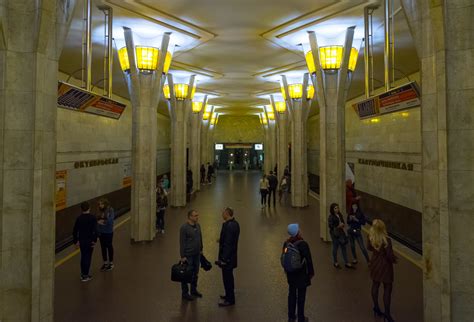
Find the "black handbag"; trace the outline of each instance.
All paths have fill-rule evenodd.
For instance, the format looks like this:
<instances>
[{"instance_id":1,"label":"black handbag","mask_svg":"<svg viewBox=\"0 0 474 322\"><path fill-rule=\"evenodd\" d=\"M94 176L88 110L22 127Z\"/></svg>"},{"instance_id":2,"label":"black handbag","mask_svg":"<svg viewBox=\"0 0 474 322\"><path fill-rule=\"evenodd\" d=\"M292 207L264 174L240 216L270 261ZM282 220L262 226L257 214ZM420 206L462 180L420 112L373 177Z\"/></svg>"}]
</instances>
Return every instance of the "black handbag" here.
<instances>
[{"instance_id":1,"label":"black handbag","mask_svg":"<svg viewBox=\"0 0 474 322\"><path fill-rule=\"evenodd\" d=\"M212 266L211 261L210 263L202 253L200 256L200 260L201 268L206 271L207 271L211 270Z\"/></svg>"},{"instance_id":2,"label":"black handbag","mask_svg":"<svg viewBox=\"0 0 474 322\"><path fill-rule=\"evenodd\" d=\"M171 280L175 282L178 282L191 283L193 272L191 267L185 262L177 262L179 263L173 265L171 268Z\"/></svg>"}]
</instances>

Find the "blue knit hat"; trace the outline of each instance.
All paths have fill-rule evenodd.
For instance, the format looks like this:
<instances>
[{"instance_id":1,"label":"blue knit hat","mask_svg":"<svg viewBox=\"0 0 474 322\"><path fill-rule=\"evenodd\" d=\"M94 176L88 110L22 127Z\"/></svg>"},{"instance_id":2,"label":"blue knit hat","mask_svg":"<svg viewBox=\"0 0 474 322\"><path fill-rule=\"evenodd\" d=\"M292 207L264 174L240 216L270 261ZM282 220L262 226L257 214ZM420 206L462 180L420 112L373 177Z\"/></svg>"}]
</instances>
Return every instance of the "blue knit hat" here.
<instances>
[{"instance_id":1,"label":"blue knit hat","mask_svg":"<svg viewBox=\"0 0 474 322\"><path fill-rule=\"evenodd\" d=\"M299 230L299 225L296 223L292 224L289 224L287 230L288 230L288 234L292 237L294 237L298 234Z\"/></svg>"}]
</instances>

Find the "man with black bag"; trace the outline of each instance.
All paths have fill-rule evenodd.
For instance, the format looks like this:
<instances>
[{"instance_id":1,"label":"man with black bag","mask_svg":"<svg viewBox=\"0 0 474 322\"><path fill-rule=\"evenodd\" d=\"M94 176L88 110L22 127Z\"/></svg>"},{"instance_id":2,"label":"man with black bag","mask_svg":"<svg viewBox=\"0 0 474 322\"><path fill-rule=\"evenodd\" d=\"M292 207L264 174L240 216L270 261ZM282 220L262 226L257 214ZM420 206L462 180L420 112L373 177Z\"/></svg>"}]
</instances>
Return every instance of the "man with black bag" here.
<instances>
[{"instance_id":1,"label":"man with black bag","mask_svg":"<svg viewBox=\"0 0 474 322\"><path fill-rule=\"evenodd\" d=\"M223 210L222 217L225 221L222 225L219 242L219 249L218 260L216 263L222 270L222 274L225 291L225 295L220 297L223 301L218 303L219 307L225 307L235 305L234 280L233 271L237 266L237 258L238 242L240 231L239 223L235 220L233 210L232 208L227 207Z\"/></svg>"},{"instance_id":2,"label":"man with black bag","mask_svg":"<svg viewBox=\"0 0 474 322\"><path fill-rule=\"evenodd\" d=\"M288 233L290 236L284 243L281 258L281 262L287 276L287 280L289 285L288 300L288 322L305 322L309 320L304 314L304 310L306 295L306 288L311 285L311 280L314 275L314 269L310 249L308 243L303 240L301 233L299 229L299 225L297 223L288 225Z\"/></svg>"},{"instance_id":3,"label":"man with black bag","mask_svg":"<svg viewBox=\"0 0 474 322\"><path fill-rule=\"evenodd\" d=\"M180 250L181 262L187 265L192 272L191 283L181 282L182 294L182 299L190 301L194 300L197 297L201 298L203 296L197 289L198 274L200 266L200 260L203 248L201 229L198 223L199 213L195 210L190 210L187 215L187 222L180 227ZM188 285L190 283L190 291Z\"/></svg>"}]
</instances>

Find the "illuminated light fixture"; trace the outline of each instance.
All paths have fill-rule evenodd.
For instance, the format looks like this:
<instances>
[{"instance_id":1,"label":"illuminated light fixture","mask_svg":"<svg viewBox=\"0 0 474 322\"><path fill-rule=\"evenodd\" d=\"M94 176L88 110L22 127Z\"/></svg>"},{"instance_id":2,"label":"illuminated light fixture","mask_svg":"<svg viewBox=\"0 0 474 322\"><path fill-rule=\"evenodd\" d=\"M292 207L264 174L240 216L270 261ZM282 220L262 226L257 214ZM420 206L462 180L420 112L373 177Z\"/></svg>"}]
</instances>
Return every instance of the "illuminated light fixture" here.
<instances>
[{"instance_id":1,"label":"illuminated light fixture","mask_svg":"<svg viewBox=\"0 0 474 322\"><path fill-rule=\"evenodd\" d=\"M275 114L272 112L267 112L268 119L271 120L275 120Z\"/></svg>"},{"instance_id":2,"label":"illuminated light fixture","mask_svg":"<svg viewBox=\"0 0 474 322\"><path fill-rule=\"evenodd\" d=\"M210 112L207 112L203 113L203 120L208 120L210 116Z\"/></svg>"},{"instance_id":3,"label":"illuminated light fixture","mask_svg":"<svg viewBox=\"0 0 474 322\"><path fill-rule=\"evenodd\" d=\"M158 66L159 56L160 52L159 49L154 47L136 46L135 49L136 54L137 68L141 71L146 71L150 72L156 70ZM128 72L130 69L130 64L127 49L126 47L122 47L118 52L119 60L121 68L124 72ZM172 59L172 54L168 51L166 55L164 64L163 73L166 74L170 67Z\"/></svg>"},{"instance_id":4,"label":"illuminated light fixture","mask_svg":"<svg viewBox=\"0 0 474 322\"><path fill-rule=\"evenodd\" d=\"M203 106L203 102L193 101L192 104L192 109L193 113L199 113L201 110Z\"/></svg>"},{"instance_id":5,"label":"illuminated light fixture","mask_svg":"<svg viewBox=\"0 0 474 322\"><path fill-rule=\"evenodd\" d=\"M196 82L194 82L191 94L191 99L193 99L196 91Z\"/></svg>"},{"instance_id":6,"label":"illuminated light fixture","mask_svg":"<svg viewBox=\"0 0 474 322\"><path fill-rule=\"evenodd\" d=\"M174 84L174 92L176 99L181 100L183 100L187 98L188 88L188 84L187 84L177 83L179 84ZM171 99L169 85L167 84L163 86L163 91L164 97L167 99Z\"/></svg>"},{"instance_id":7,"label":"illuminated light fixture","mask_svg":"<svg viewBox=\"0 0 474 322\"><path fill-rule=\"evenodd\" d=\"M380 121L380 119L378 118L373 118L369 121L372 123L379 123Z\"/></svg>"},{"instance_id":8,"label":"illuminated light fixture","mask_svg":"<svg viewBox=\"0 0 474 322\"><path fill-rule=\"evenodd\" d=\"M403 117L408 117L409 115L409 113L407 112L402 112L401 115Z\"/></svg>"},{"instance_id":9,"label":"illuminated light fixture","mask_svg":"<svg viewBox=\"0 0 474 322\"><path fill-rule=\"evenodd\" d=\"M340 68L342 60L343 52L343 46L327 46L319 48L320 54L320 61L322 69L327 70L336 70ZM358 52L356 48L352 47L351 50L348 67L348 70L352 72L355 70L356 65L358 56ZM308 69L311 74L315 73L316 69L314 63L312 51L308 51L305 56Z\"/></svg>"},{"instance_id":10,"label":"illuminated light fixture","mask_svg":"<svg viewBox=\"0 0 474 322\"><path fill-rule=\"evenodd\" d=\"M301 99L302 97L303 92L302 88L302 84L290 84L292 85L288 85L288 89L290 97L290 98L295 99ZM315 91L313 85L308 85L307 90L307 98L308 100L313 98L315 93ZM281 88L282 94L284 99L286 99L286 94L284 88L284 87Z\"/></svg>"},{"instance_id":11,"label":"illuminated light fixture","mask_svg":"<svg viewBox=\"0 0 474 322\"><path fill-rule=\"evenodd\" d=\"M260 114L261 120L261 124L266 125L268 124L268 120L265 115L266 114L262 113Z\"/></svg>"},{"instance_id":12,"label":"illuminated light fixture","mask_svg":"<svg viewBox=\"0 0 474 322\"><path fill-rule=\"evenodd\" d=\"M279 101L280 102L275 102L275 107L277 112L281 114L285 112L286 110L286 102L282 101L281 102Z\"/></svg>"}]
</instances>

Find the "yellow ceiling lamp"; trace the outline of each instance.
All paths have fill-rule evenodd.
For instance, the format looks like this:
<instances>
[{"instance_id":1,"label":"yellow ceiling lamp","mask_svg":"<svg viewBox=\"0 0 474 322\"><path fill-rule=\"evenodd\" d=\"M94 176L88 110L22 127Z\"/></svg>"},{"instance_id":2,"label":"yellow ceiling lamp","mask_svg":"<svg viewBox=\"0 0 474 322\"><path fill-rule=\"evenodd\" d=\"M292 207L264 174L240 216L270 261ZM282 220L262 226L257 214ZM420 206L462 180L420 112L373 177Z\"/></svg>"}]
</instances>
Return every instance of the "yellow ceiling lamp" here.
<instances>
[{"instance_id":1,"label":"yellow ceiling lamp","mask_svg":"<svg viewBox=\"0 0 474 322\"><path fill-rule=\"evenodd\" d=\"M138 69L142 72L151 72L157 70L160 52L158 48L153 47L139 46L135 47L136 64ZM126 47L122 47L118 52L119 60L121 68L124 72L130 72L130 64L127 49ZM164 64L163 73L166 74L170 67L172 59L172 54L168 51L166 55Z\"/></svg>"},{"instance_id":2,"label":"yellow ceiling lamp","mask_svg":"<svg viewBox=\"0 0 474 322\"><path fill-rule=\"evenodd\" d=\"M210 112L204 112L203 115L203 120L208 120L210 116Z\"/></svg>"},{"instance_id":3,"label":"yellow ceiling lamp","mask_svg":"<svg viewBox=\"0 0 474 322\"><path fill-rule=\"evenodd\" d=\"M266 117L264 113L262 113L260 114L261 118L261 124L266 125L268 124L268 119Z\"/></svg>"},{"instance_id":4,"label":"yellow ceiling lamp","mask_svg":"<svg viewBox=\"0 0 474 322\"><path fill-rule=\"evenodd\" d=\"M288 87L290 98L295 99L301 99L303 94L302 86L304 86L301 84L289 84ZM312 85L308 85L307 90L307 97L305 97L309 100L313 98L315 93L314 86ZM281 89L283 97L285 99L286 99L286 95L283 85Z\"/></svg>"},{"instance_id":5,"label":"yellow ceiling lamp","mask_svg":"<svg viewBox=\"0 0 474 322\"><path fill-rule=\"evenodd\" d=\"M343 46L325 46L319 48L320 60L321 65L322 69L327 70L336 70L340 69L342 61L343 53ZM358 55L357 49L353 47L351 49L348 67L348 70L352 72L354 71L356 66ZM305 56L308 69L311 74L315 73L316 69L314 63L312 51L308 51Z\"/></svg>"},{"instance_id":6,"label":"yellow ceiling lamp","mask_svg":"<svg viewBox=\"0 0 474 322\"><path fill-rule=\"evenodd\" d=\"M192 109L193 113L200 113L201 109L202 111L203 106L203 102L195 101L193 101L192 104Z\"/></svg>"},{"instance_id":7,"label":"yellow ceiling lamp","mask_svg":"<svg viewBox=\"0 0 474 322\"><path fill-rule=\"evenodd\" d=\"M188 90L189 87L188 84L178 83L179 84L174 84L174 93L177 100L183 100L187 98ZM170 99L171 97L169 86L168 84L167 84L163 86L163 93L166 99Z\"/></svg>"},{"instance_id":8,"label":"yellow ceiling lamp","mask_svg":"<svg viewBox=\"0 0 474 322\"><path fill-rule=\"evenodd\" d=\"M281 114L285 113L286 109L286 102L284 101L277 101L279 102L275 102L275 107L277 112Z\"/></svg>"}]
</instances>

